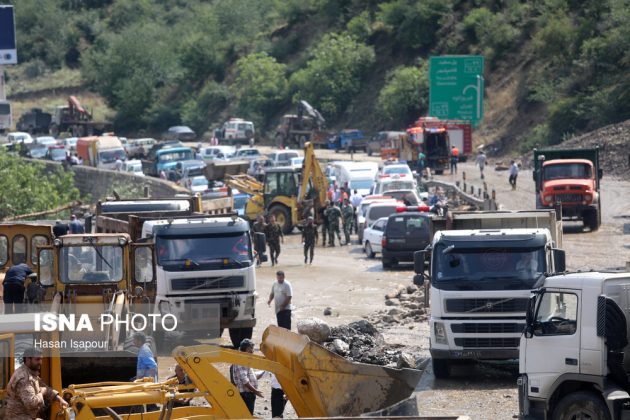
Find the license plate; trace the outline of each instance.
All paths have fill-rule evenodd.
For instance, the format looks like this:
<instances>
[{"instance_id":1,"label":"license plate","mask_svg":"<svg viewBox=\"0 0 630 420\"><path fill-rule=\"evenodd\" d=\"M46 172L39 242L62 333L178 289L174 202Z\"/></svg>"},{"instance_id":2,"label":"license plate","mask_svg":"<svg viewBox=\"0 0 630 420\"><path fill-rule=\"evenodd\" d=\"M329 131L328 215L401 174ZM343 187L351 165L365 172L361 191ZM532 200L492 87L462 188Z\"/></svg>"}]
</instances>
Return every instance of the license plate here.
<instances>
[{"instance_id":1,"label":"license plate","mask_svg":"<svg viewBox=\"0 0 630 420\"><path fill-rule=\"evenodd\" d=\"M477 358L481 357L481 352L475 351L452 351L452 356L456 358Z\"/></svg>"},{"instance_id":2,"label":"license plate","mask_svg":"<svg viewBox=\"0 0 630 420\"><path fill-rule=\"evenodd\" d=\"M393 243L405 243L405 239L392 239L388 240L388 242Z\"/></svg>"}]
</instances>

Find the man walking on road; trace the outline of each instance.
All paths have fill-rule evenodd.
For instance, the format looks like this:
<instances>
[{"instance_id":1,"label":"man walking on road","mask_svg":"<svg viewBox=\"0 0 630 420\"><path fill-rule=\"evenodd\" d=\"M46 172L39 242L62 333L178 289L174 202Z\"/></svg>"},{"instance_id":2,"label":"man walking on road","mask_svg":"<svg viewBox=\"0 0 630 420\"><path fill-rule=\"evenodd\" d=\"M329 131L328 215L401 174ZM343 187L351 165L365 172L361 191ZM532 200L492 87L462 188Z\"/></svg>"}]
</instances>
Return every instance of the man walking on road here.
<instances>
[{"instance_id":1,"label":"man walking on road","mask_svg":"<svg viewBox=\"0 0 630 420\"><path fill-rule=\"evenodd\" d=\"M307 224L303 227L302 234L302 240L304 248L304 264L308 263L307 262L307 257L310 256L310 263L311 265L313 260L314 254L314 250L318 237L317 227L313 224L313 217L309 216L307 220Z\"/></svg>"},{"instance_id":2,"label":"man walking on road","mask_svg":"<svg viewBox=\"0 0 630 420\"><path fill-rule=\"evenodd\" d=\"M269 218L269 222L266 227L265 231L267 244L270 250L270 254L272 265L273 266L278 264L278 257L281 251L281 247L280 244L281 240L284 241L284 238L281 226L277 223L275 218L272 214Z\"/></svg>"},{"instance_id":3,"label":"man walking on road","mask_svg":"<svg viewBox=\"0 0 630 420\"><path fill-rule=\"evenodd\" d=\"M345 199L343 205L342 211L343 223L343 227L345 238L345 245L350 245L350 234L351 236L354 220L354 216L355 214L353 206L350 204L348 199Z\"/></svg>"},{"instance_id":4,"label":"man walking on road","mask_svg":"<svg viewBox=\"0 0 630 420\"><path fill-rule=\"evenodd\" d=\"M512 159L511 164L509 171L509 182L512 187L512 191L516 189L516 182L519 170L518 166L514 160L513 161Z\"/></svg>"},{"instance_id":5,"label":"man walking on road","mask_svg":"<svg viewBox=\"0 0 630 420\"><path fill-rule=\"evenodd\" d=\"M486 156L484 151L480 150L477 157L476 162L480 169L481 177L482 181L484 178L484 174L483 172L485 167L486 161Z\"/></svg>"},{"instance_id":6,"label":"man walking on road","mask_svg":"<svg viewBox=\"0 0 630 420\"><path fill-rule=\"evenodd\" d=\"M270 306L272 301L274 301L277 322L277 326L291 330L291 313L292 307L291 303L292 299L292 287L290 283L285 280L285 275L283 271L277 271L276 276L277 281L273 285L268 301L268 305Z\"/></svg>"},{"instance_id":7,"label":"man walking on road","mask_svg":"<svg viewBox=\"0 0 630 420\"><path fill-rule=\"evenodd\" d=\"M15 420L27 420L43 418L48 418L48 411L53 402L57 402L64 409L68 406L67 402L60 396L59 392L46 385L40 377L40 373L42 361L42 350L32 347L24 350L22 359L23 363L13 374L7 386L6 406L4 414L5 418Z\"/></svg>"},{"instance_id":8,"label":"man walking on road","mask_svg":"<svg viewBox=\"0 0 630 420\"><path fill-rule=\"evenodd\" d=\"M359 194L358 193L356 188L350 198L350 203L351 203L353 207L355 212L354 217L354 222L355 234L358 234L358 211L360 207L363 200L363 197Z\"/></svg>"},{"instance_id":9,"label":"man walking on road","mask_svg":"<svg viewBox=\"0 0 630 420\"><path fill-rule=\"evenodd\" d=\"M457 173L457 166L459 155L459 151L457 147L456 146L452 146L450 154L450 171L451 175Z\"/></svg>"},{"instance_id":10,"label":"man walking on road","mask_svg":"<svg viewBox=\"0 0 630 420\"><path fill-rule=\"evenodd\" d=\"M329 227L329 246L334 247L335 245L335 234L339 240L341 246L340 229L339 225L342 214L340 210L333 201L326 210L325 213L325 217L327 218Z\"/></svg>"},{"instance_id":11,"label":"man walking on road","mask_svg":"<svg viewBox=\"0 0 630 420\"><path fill-rule=\"evenodd\" d=\"M326 246L327 232L328 234L329 227L328 218L327 220L326 212L330 205L330 201L328 200L327 200L324 206L319 209L320 220L322 221L322 246Z\"/></svg>"},{"instance_id":12,"label":"man walking on road","mask_svg":"<svg viewBox=\"0 0 630 420\"><path fill-rule=\"evenodd\" d=\"M252 233L265 233L266 225L264 221L264 217L260 214L257 218L256 222L253 223L252 228ZM259 247L258 240L254 240L254 247L256 254L257 266L261 266L261 261L260 257L263 251Z\"/></svg>"}]
</instances>

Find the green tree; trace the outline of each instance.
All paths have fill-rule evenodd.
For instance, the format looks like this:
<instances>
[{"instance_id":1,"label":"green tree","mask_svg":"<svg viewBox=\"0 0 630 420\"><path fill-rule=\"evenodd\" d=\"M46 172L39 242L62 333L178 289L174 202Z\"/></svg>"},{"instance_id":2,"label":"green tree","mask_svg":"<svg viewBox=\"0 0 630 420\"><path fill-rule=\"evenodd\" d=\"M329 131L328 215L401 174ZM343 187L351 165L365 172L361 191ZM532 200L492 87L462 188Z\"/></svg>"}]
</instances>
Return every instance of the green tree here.
<instances>
[{"instance_id":1,"label":"green tree","mask_svg":"<svg viewBox=\"0 0 630 420\"><path fill-rule=\"evenodd\" d=\"M313 104L328 117L336 118L343 112L351 101L353 96L359 92L362 80L374 62L375 56L373 48L357 41L352 36L335 34L327 34L315 48L305 68L294 73L290 80L294 93L294 100L304 99Z\"/></svg>"},{"instance_id":2,"label":"green tree","mask_svg":"<svg viewBox=\"0 0 630 420\"><path fill-rule=\"evenodd\" d=\"M74 185L74 174L70 171L65 171L60 167L55 170L48 170L44 164L37 162L29 162L0 151L0 176L3 181L3 187L0 191L0 220L12 216L33 212L48 210L68 203L78 199L80 194L78 190Z\"/></svg>"},{"instance_id":3,"label":"green tree","mask_svg":"<svg viewBox=\"0 0 630 420\"><path fill-rule=\"evenodd\" d=\"M478 47L473 51L481 51L489 61L500 57L509 49L512 48L520 35L520 30L509 22L506 17L499 13L494 13L485 7L481 7L472 10L463 20L461 26L461 30L464 34L466 39Z\"/></svg>"},{"instance_id":4,"label":"green tree","mask_svg":"<svg viewBox=\"0 0 630 420\"><path fill-rule=\"evenodd\" d=\"M379 111L383 116L385 120L393 126L406 126L410 124L422 114L426 112L428 105L428 81L427 68L426 63L418 67L398 67L389 73L386 78L386 83L380 92L377 103Z\"/></svg>"},{"instance_id":5,"label":"green tree","mask_svg":"<svg viewBox=\"0 0 630 420\"><path fill-rule=\"evenodd\" d=\"M276 113L279 106L286 101L288 92L288 83L285 75L287 67L265 53L254 53L241 58L236 64L237 76L233 86L238 103L239 112L244 115L251 113L261 114L264 118L268 118Z\"/></svg>"}]
</instances>

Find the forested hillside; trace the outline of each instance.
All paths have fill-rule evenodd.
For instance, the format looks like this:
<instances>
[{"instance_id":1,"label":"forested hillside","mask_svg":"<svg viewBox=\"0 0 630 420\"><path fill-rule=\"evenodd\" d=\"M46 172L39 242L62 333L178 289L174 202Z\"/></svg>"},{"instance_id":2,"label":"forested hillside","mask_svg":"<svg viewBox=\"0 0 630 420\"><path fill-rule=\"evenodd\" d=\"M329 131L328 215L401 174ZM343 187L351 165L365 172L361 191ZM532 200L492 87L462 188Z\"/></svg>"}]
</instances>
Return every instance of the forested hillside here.
<instances>
[{"instance_id":1,"label":"forested hillside","mask_svg":"<svg viewBox=\"0 0 630 420\"><path fill-rule=\"evenodd\" d=\"M181 122L203 133L230 116L242 116L271 131L281 114L293 110L296 101L303 98L320 110L332 128L355 127L372 130L401 128L426 112L428 103L427 65L430 54L483 54L486 59L486 117L478 133L504 150L529 149L533 144L557 143L569 135L630 118L630 0L538 0L534 1L372 0L14 0L17 23L20 65L9 74L14 82L27 83L61 68L79 69L82 87L99 93L114 111L117 130L157 132Z\"/></svg>"}]
</instances>

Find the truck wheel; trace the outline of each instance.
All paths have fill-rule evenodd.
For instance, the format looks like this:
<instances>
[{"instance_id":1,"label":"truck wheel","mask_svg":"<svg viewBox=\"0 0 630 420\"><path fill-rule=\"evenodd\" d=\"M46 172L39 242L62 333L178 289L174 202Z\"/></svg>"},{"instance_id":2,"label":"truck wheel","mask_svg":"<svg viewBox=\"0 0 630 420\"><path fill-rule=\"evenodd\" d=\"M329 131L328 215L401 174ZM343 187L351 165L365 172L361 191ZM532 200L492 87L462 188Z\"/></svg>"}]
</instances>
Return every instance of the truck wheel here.
<instances>
[{"instance_id":1,"label":"truck wheel","mask_svg":"<svg viewBox=\"0 0 630 420\"><path fill-rule=\"evenodd\" d=\"M599 396L591 392L580 391L569 394L564 397L554 409L552 419L557 420L585 419L600 420L610 420L610 415L607 407Z\"/></svg>"},{"instance_id":2,"label":"truck wheel","mask_svg":"<svg viewBox=\"0 0 630 420\"><path fill-rule=\"evenodd\" d=\"M371 259L375 258L375 252L373 252L372 248L369 242L367 240L365 246L365 251L367 255L367 257Z\"/></svg>"},{"instance_id":3,"label":"truck wheel","mask_svg":"<svg viewBox=\"0 0 630 420\"><path fill-rule=\"evenodd\" d=\"M434 374L437 379L447 379L450 375L450 361L447 359L436 359L432 358L433 370Z\"/></svg>"},{"instance_id":4,"label":"truck wheel","mask_svg":"<svg viewBox=\"0 0 630 420\"><path fill-rule=\"evenodd\" d=\"M590 210L584 214L584 225L588 227L592 232L598 230L599 226L599 221L598 214L597 210Z\"/></svg>"},{"instance_id":5,"label":"truck wheel","mask_svg":"<svg viewBox=\"0 0 630 420\"><path fill-rule=\"evenodd\" d=\"M273 205L269 210L269 214L274 216L277 222L282 228L283 234L288 234L292 232L293 228L292 222L289 210L285 207L281 205Z\"/></svg>"},{"instance_id":6,"label":"truck wheel","mask_svg":"<svg viewBox=\"0 0 630 420\"><path fill-rule=\"evenodd\" d=\"M242 340L246 338L251 339L253 332L253 328L230 328L229 333L232 344L236 350L239 346Z\"/></svg>"}]
</instances>

